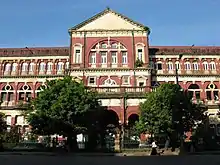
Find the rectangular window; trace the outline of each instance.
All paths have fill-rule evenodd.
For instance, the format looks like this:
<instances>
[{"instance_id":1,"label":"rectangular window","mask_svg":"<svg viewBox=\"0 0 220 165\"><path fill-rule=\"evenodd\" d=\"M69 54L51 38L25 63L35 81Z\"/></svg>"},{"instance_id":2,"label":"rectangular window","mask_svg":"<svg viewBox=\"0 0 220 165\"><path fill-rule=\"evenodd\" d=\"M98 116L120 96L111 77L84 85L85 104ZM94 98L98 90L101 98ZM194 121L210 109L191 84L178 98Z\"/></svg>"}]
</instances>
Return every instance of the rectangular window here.
<instances>
[{"instance_id":1,"label":"rectangular window","mask_svg":"<svg viewBox=\"0 0 220 165\"><path fill-rule=\"evenodd\" d=\"M9 101L13 101L14 99L13 95L14 97L14 93L8 93L8 99Z\"/></svg>"},{"instance_id":2,"label":"rectangular window","mask_svg":"<svg viewBox=\"0 0 220 165\"><path fill-rule=\"evenodd\" d=\"M122 52L122 64L127 64L127 52Z\"/></svg>"},{"instance_id":3,"label":"rectangular window","mask_svg":"<svg viewBox=\"0 0 220 165\"><path fill-rule=\"evenodd\" d=\"M1 93L1 99L2 101L6 101L6 97L7 93Z\"/></svg>"},{"instance_id":4,"label":"rectangular window","mask_svg":"<svg viewBox=\"0 0 220 165\"><path fill-rule=\"evenodd\" d=\"M92 52L90 56L90 62L91 64L95 64L96 62L96 53L94 52Z\"/></svg>"},{"instance_id":5,"label":"rectangular window","mask_svg":"<svg viewBox=\"0 0 220 165\"><path fill-rule=\"evenodd\" d=\"M102 64L106 64L107 62L107 52L101 52L101 62Z\"/></svg>"},{"instance_id":6,"label":"rectangular window","mask_svg":"<svg viewBox=\"0 0 220 165\"><path fill-rule=\"evenodd\" d=\"M138 59L142 61L142 56L143 54L142 49L138 49Z\"/></svg>"},{"instance_id":7,"label":"rectangular window","mask_svg":"<svg viewBox=\"0 0 220 165\"><path fill-rule=\"evenodd\" d=\"M89 85L95 85L96 84L95 77L89 77L88 82Z\"/></svg>"},{"instance_id":8,"label":"rectangular window","mask_svg":"<svg viewBox=\"0 0 220 165\"><path fill-rule=\"evenodd\" d=\"M112 64L117 64L117 52L111 52L112 60Z\"/></svg>"},{"instance_id":9,"label":"rectangular window","mask_svg":"<svg viewBox=\"0 0 220 165\"><path fill-rule=\"evenodd\" d=\"M80 63L81 61L81 51L79 50L75 50L75 63Z\"/></svg>"},{"instance_id":10,"label":"rectangular window","mask_svg":"<svg viewBox=\"0 0 220 165\"><path fill-rule=\"evenodd\" d=\"M157 63L156 66L157 71L158 70L162 70L162 63Z\"/></svg>"}]
</instances>

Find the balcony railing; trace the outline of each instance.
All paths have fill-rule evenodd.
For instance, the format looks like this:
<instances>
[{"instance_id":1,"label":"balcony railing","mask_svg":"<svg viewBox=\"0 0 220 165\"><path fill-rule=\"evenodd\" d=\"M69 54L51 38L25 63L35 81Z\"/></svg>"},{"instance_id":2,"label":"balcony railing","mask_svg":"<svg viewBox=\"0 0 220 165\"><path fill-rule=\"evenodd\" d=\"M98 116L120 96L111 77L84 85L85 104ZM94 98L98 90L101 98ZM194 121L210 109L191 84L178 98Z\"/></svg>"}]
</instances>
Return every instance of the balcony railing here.
<instances>
[{"instance_id":1,"label":"balcony railing","mask_svg":"<svg viewBox=\"0 0 220 165\"><path fill-rule=\"evenodd\" d=\"M147 88L145 87L90 87L90 89L96 91L101 94L118 94L129 93L127 94L132 93L145 93L147 92Z\"/></svg>"}]
</instances>

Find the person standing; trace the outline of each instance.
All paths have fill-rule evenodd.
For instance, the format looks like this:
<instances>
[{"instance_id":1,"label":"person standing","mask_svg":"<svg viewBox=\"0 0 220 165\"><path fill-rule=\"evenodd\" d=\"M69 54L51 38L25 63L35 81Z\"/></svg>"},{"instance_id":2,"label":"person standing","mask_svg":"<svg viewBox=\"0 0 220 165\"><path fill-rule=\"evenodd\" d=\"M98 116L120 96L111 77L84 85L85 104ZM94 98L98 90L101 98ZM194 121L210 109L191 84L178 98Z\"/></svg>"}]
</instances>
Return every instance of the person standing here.
<instances>
[{"instance_id":1,"label":"person standing","mask_svg":"<svg viewBox=\"0 0 220 165\"><path fill-rule=\"evenodd\" d=\"M157 155L157 146L155 141L153 141L152 144L152 148L151 155Z\"/></svg>"}]
</instances>

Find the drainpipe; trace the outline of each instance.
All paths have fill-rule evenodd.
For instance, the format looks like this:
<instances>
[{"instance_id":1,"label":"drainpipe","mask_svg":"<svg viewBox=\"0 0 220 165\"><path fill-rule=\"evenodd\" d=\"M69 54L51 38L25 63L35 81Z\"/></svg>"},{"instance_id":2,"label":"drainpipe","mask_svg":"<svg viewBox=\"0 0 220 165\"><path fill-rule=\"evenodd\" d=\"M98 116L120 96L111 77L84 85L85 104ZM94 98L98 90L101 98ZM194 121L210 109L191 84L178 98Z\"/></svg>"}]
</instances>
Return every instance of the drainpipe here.
<instances>
[{"instance_id":1,"label":"drainpipe","mask_svg":"<svg viewBox=\"0 0 220 165\"><path fill-rule=\"evenodd\" d=\"M71 59L72 55L72 32L68 33L70 34L70 43L69 56L69 65L67 69L65 69L65 75L69 75L70 76L71 75L71 71L70 71L72 67L71 68L72 64L72 60L74 59Z\"/></svg>"},{"instance_id":2,"label":"drainpipe","mask_svg":"<svg viewBox=\"0 0 220 165\"><path fill-rule=\"evenodd\" d=\"M86 81L85 76L86 60L86 43L87 45L86 41L86 37L87 31L84 31L84 49L83 58L84 56L83 61L83 81L85 86L86 82L85 79Z\"/></svg>"},{"instance_id":3,"label":"drainpipe","mask_svg":"<svg viewBox=\"0 0 220 165\"><path fill-rule=\"evenodd\" d=\"M135 91L137 86L136 82L136 78L135 71L136 67L135 62L136 64L136 58L135 53L136 55L135 50L135 43L134 34L134 30L132 30L132 47L133 49L132 50L134 62L133 65L134 65L133 69L134 75L134 83Z\"/></svg>"}]
</instances>

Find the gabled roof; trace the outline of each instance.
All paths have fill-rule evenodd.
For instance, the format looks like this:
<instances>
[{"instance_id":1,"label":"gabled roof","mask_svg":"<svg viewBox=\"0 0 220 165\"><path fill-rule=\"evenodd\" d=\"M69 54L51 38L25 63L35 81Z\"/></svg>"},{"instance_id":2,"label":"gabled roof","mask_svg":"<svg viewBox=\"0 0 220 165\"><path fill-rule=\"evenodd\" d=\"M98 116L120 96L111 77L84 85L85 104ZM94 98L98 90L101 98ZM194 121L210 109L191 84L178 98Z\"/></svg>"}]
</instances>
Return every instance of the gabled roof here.
<instances>
[{"instance_id":1,"label":"gabled roof","mask_svg":"<svg viewBox=\"0 0 220 165\"><path fill-rule=\"evenodd\" d=\"M74 31L75 31L90 23L96 20L106 14L111 13L112 13L128 22L144 30L144 31L148 31L149 34L150 30L149 27L145 26L144 25L137 22L129 18L128 17L121 14L117 12L112 10L113 9L107 8L105 10L97 14L90 18L75 26L69 29L69 32Z\"/></svg>"}]
</instances>

